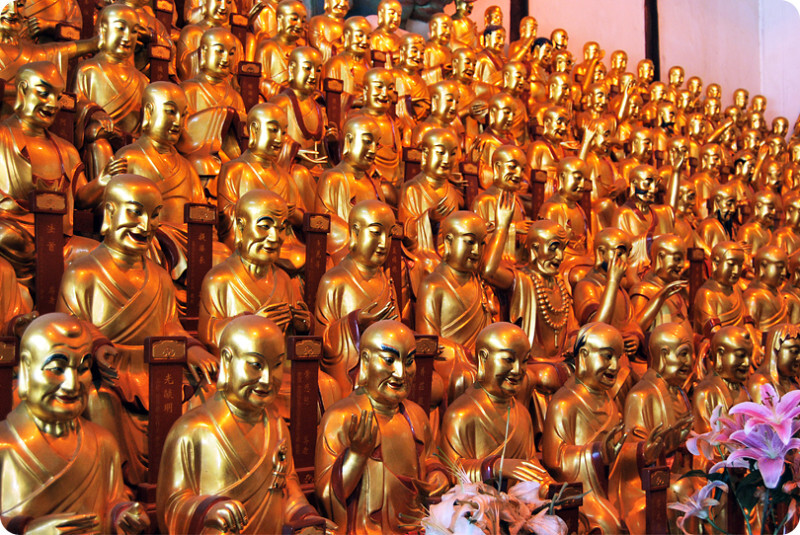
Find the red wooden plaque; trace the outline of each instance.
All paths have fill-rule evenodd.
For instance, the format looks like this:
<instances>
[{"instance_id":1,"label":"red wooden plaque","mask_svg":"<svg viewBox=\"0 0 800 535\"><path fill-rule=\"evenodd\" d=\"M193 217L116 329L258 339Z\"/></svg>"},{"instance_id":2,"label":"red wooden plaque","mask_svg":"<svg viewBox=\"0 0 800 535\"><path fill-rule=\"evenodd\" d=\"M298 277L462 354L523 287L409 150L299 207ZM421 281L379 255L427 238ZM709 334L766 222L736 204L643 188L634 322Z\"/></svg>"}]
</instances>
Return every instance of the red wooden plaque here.
<instances>
[{"instance_id":1,"label":"red wooden plaque","mask_svg":"<svg viewBox=\"0 0 800 535\"><path fill-rule=\"evenodd\" d=\"M187 309L186 316L192 318L197 316L199 311L200 293L202 282L212 264L213 242L213 233L217 215L215 207L207 204L187 203L184 208L184 219L188 227L188 263L186 280L187 302Z\"/></svg>"},{"instance_id":2,"label":"red wooden plaque","mask_svg":"<svg viewBox=\"0 0 800 535\"><path fill-rule=\"evenodd\" d=\"M31 209L34 214L36 261L35 283L36 299L36 307L40 315L55 311L56 302L64 268L63 252L65 243L64 232L64 215L67 211L67 202L66 197L63 193L53 192L33 192L30 201Z\"/></svg>"},{"instance_id":3,"label":"red wooden plaque","mask_svg":"<svg viewBox=\"0 0 800 535\"><path fill-rule=\"evenodd\" d=\"M428 414L431 409L431 397L432 379L434 368L434 359L438 351L438 337L434 335L415 335L416 343L416 372L409 399L420 405Z\"/></svg>"},{"instance_id":4,"label":"red wooden plaque","mask_svg":"<svg viewBox=\"0 0 800 535\"><path fill-rule=\"evenodd\" d=\"M304 216L303 228L306 239L306 284L304 290L304 300L312 314L314 313L318 286L321 279L326 270L327 254L327 239L330 228L330 216L326 214L311 213L307 212Z\"/></svg>"},{"instance_id":5,"label":"red wooden plaque","mask_svg":"<svg viewBox=\"0 0 800 535\"><path fill-rule=\"evenodd\" d=\"M641 471L642 479L642 487L645 492L646 500L645 505L646 527L646 533L654 535L669 535L669 530L667 516L667 490L670 485L670 470L668 466L646 467Z\"/></svg>"},{"instance_id":6,"label":"red wooden plaque","mask_svg":"<svg viewBox=\"0 0 800 535\"><path fill-rule=\"evenodd\" d=\"M314 491L314 465L315 461L319 399L318 380L319 360L322 356L323 342L321 337L306 336L289 337L287 345L288 357L291 362L291 382L290 425L293 456L296 471L304 492Z\"/></svg>"},{"instance_id":7,"label":"red wooden plaque","mask_svg":"<svg viewBox=\"0 0 800 535\"><path fill-rule=\"evenodd\" d=\"M259 101L260 89L259 87L261 75L261 64L257 62L247 62L243 61L239 63L237 75L241 94L246 110L250 110Z\"/></svg>"},{"instance_id":8,"label":"red wooden plaque","mask_svg":"<svg viewBox=\"0 0 800 535\"><path fill-rule=\"evenodd\" d=\"M12 409L13 403L13 387L14 367L19 364L19 360L17 340L15 337L0 337L0 420L5 420Z\"/></svg>"}]
</instances>

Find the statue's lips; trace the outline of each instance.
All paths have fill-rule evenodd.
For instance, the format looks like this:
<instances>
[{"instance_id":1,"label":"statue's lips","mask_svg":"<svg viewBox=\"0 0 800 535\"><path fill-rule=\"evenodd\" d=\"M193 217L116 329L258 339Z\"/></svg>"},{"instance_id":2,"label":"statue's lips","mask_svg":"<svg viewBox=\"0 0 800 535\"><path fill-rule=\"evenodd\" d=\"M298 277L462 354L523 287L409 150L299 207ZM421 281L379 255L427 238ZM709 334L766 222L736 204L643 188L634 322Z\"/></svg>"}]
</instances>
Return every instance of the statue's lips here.
<instances>
[{"instance_id":1,"label":"statue's lips","mask_svg":"<svg viewBox=\"0 0 800 535\"><path fill-rule=\"evenodd\" d=\"M617 376L617 372L605 371L607 372L603 372L602 376L610 382L612 383L616 381Z\"/></svg>"},{"instance_id":2,"label":"statue's lips","mask_svg":"<svg viewBox=\"0 0 800 535\"><path fill-rule=\"evenodd\" d=\"M81 400L81 396L78 394L72 395L64 394L60 394L55 396L58 401L65 404L71 404L79 402Z\"/></svg>"},{"instance_id":3,"label":"statue's lips","mask_svg":"<svg viewBox=\"0 0 800 535\"><path fill-rule=\"evenodd\" d=\"M251 392L256 395L263 398L263 397L267 397L271 395L272 391L272 389L255 389Z\"/></svg>"},{"instance_id":4,"label":"statue's lips","mask_svg":"<svg viewBox=\"0 0 800 535\"><path fill-rule=\"evenodd\" d=\"M132 239L132 240L140 244L144 244L147 243L148 236L146 234L134 233L132 232L127 235Z\"/></svg>"},{"instance_id":5,"label":"statue's lips","mask_svg":"<svg viewBox=\"0 0 800 535\"><path fill-rule=\"evenodd\" d=\"M405 381L396 381L393 380L385 382L387 386L394 390L401 390L405 389L406 384Z\"/></svg>"}]
</instances>

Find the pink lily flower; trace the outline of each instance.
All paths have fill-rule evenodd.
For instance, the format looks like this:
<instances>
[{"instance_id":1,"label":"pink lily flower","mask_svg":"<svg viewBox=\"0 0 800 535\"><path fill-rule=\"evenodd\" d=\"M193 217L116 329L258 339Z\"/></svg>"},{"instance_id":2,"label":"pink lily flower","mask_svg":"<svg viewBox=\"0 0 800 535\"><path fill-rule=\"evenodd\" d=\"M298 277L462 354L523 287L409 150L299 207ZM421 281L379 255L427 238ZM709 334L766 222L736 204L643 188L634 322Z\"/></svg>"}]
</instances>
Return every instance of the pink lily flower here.
<instances>
[{"instance_id":1,"label":"pink lily flower","mask_svg":"<svg viewBox=\"0 0 800 535\"><path fill-rule=\"evenodd\" d=\"M751 427L749 431L745 429L733 432L730 438L740 443L743 447L732 452L726 462L731 463L741 460L754 460L767 488L773 489L777 486L785 467L787 454L792 450L800 448L800 439L790 438L785 442L776 430L769 424L761 423Z\"/></svg>"},{"instance_id":2,"label":"pink lily flower","mask_svg":"<svg viewBox=\"0 0 800 535\"><path fill-rule=\"evenodd\" d=\"M761 387L763 403L745 402L738 404L729 411L732 416L738 414L745 417L744 428L745 432L749 432L758 424L769 424L776 432L785 444L800 428L800 423L797 419L800 414L800 391L796 390L787 393L781 398L771 384L766 384Z\"/></svg>"},{"instance_id":3,"label":"pink lily flower","mask_svg":"<svg viewBox=\"0 0 800 535\"><path fill-rule=\"evenodd\" d=\"M695 517L702 521L709 520L710 508L719 505L719 501L711 497L716 488L721 488L725 493L729 489L725 483L718 481L710 481L693 495L688 497L683 503L676 502L668 504L668 508L682 512L685 514L677 520L677 524L684 534L691 535L684 527L685 522L690 518Z\"/></svg>"}]
</instances>

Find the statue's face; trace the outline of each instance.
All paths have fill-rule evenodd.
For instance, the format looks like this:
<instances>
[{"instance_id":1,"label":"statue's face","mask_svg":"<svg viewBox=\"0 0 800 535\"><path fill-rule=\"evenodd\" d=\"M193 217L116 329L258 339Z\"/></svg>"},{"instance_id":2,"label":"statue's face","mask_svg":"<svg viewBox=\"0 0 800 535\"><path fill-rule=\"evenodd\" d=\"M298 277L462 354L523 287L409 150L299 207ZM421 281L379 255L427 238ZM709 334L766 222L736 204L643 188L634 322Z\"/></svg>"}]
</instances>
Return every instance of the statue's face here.
<instances>
[{"instance_id":1,"label":"statue's face","mask_svg":"<svg viewBox=\"0 0 800 535\"><path fill-rule=\"evenodd\" d=\"M30 76L27 85L17 97L18 101L22 97L22 105L17 112L20 119L43 128L49 128L53 123L57 113L60 108L59 101L64 88L64 83L60 77L34 74Z\"/></svg>"},{"instance_id":2,"label":"statue's face","mask_svg":"<svg viewBox=\"0 0 800 535\"><path fill-rule=\"evenodd\" d=\"M741 275L743 266L745 259L745 254L743 250L739 249L728 250L719 260L712 262L713 277L715 281L725 286L733 286L738 282Z\"/></svg>"},{"instance_id":3,"label":"statue's face","mask_svg":"<svg viewBox=\"0 0 800 535\"><path fill-rule=\"evenodd\" d=\"M699 141L704 139L705 125L704 120L702 115L696 114L691 114L688 124L688 130L687 134L694 139Z\"/></svg>"},{"instance_id":4,"label":"statue's face","mask_svg":"<svg viewBox=\"0 0 800 535\"><path fill-rule=\"evenodd\" d=\"M459 96L457 92L452 92L448 90L440 90L433 94L431 114L448 123L452 122L456 117L458 109L459 100Z\"/></svg>"},{"instance_id":5,"label":"statue's face","mask_svg":"<svg viewBox=\"0 0 800 535\"><path fill-rule=\"evenodd\" d=\"M784 151L786 147L786 143L784 139L778 136L771 136L767 139L766 143L769 148L769 152L770 156L774 157L778 157Z\"/></svg>"},{"instance_id":6,"label":"statue's face","mask_svg":"<svg viewBox=\"0 0 800 535\"><path fill-rule=\"evenodd\" d=\"M707 89L707 93L706 94L708 98L713 98L719 100L721 97L721 86L718 84L710 84Z\"/></svg>"},{"instance_id":7,"label":"statue's face","mask_svg":"<svg viewBox=\"0 0 800 535\"><path fill-rule=\"evenodd\" d=\"M655 102L659 102L664 99L666 92L665 86L661 83L655 83L651 85L650 92L651 101Z\"/></svg>"},{"instance_id":8,"label":"statue's face","mask_svg":"<svg viewBox=\"0 0 800 535\"><path fill-rule=\"evenodd\" d=\"M759 279L766 285L776 289L780 287L788 276L787 265L787 260L784 258L779 258L777 259L766 259L761 261L759 268Z\"/></svg>"},{"instance_id":9,"label":"statue's face","mask_svg":"<svg viewBox=\"0 0 800 535\"><path fill-rule=\"evenodd\" d=\"M350 256L358 263L371 268L376 268L383 265L388 255L391 241L391 230L395 221L385 213L371 215L369 221L363 222L358 230L351 229L351 243Z\"/></svg>"},{"instance_id":10,"label":"statue's face","mask_svg":"<svg viewBox=\"0 0 800 535\"><path fill-rule=\"evenodd\" d=\"M715 210L719 212L719 216L722 221L727 222L731 220L734 216L736 211L736 200L735 196L729 196L726 194L716 195L714 202Z\"/></svg>"},{"instance_id":11,"label":"statue's face","mask_svg":"<svg viewBox=\"0 0 800 535\"><path fill-rule=\"evenodd\" d=\"M455 77L460 81L464 81L468 82L472 80L475 72L476 56L471 52L467 52L465 53L460 53L454 56L453 61L453 66Z\"/></svg>"},{"instance_id":12,"label":"statue's face","mask_svg":"<svg viewBox=\"0 0 800 535\"><path fill-rule=\"evenodd\" d=\"M800 339L796 338L787 338L782 342L777 354L776 362L779 375L786 378L796 378L800 372Z\"/></svg>"},{"instance_id":13,"label":"statue's face","mask_svg":"<svg viewBox=\"0 0 800 535\"><path fill-rule=\"evenodd\" d=\"M676 105L682 111L686 111L690 103L692 97L690 92L686 90L681 90L678 94Z\"/></svg>"},{"instance_id":14,"label":"statue's face","mask_svg":"<svg viewBox=\"0 0 800 535\"><path fill-rule=\"evenodd\" d=\"M610 121L602 121L598 124L593 141L593 146L596 151L603 153L607 150L612 141L612 126Z\"/></svg>"},{"instance_id":15,"label":"statue's face","mask_svg":"<svg viewBox=\"0 0 800 535\"><path fill-rule=\"evenodd\" d=\"M684 78L684 72L682 68L678 67L674 67L669 70L669 84L674 87L679 87L683 84Z\"/></svg>"},{"instance_id":16,"label":"statue's face","mask_svg":"<svg viewBox=\"0 0 800 535\"><path fill-rule=\"evenodd\" d=\"M506 38L506 34L505 30L501 28L487 35L486 40L486 47L498 53L502 53L505 43Z\"/></svg>"},{"instance_id":17,"label":"statue's face","mask_svg":"<svg viewBox=\"0 0 800 535\"><path fill-rule=\"evenodd\" d=\"M681 184L679 191L678 206L678 212L682 214L689 214L695 212L696 204L696 190L693 183L687 183L685 184Z\"/></svg>"},{"instance_id":18,"label":"statue's face","mask_svg":"<svg viewBox=\"0 0 800 535\"><path fill-rule=\"evenodd\" d=\"M525 19L521 27L521 34L526 37L535 36L538 28L538 24L536 20L530 17Z\"/></svg>"},{"instance_id":19,"label":"statue's face","mask_svg":"<svg viewBox=\"0 0 800 535\"><path fill-rule=\"evenodd\" d=\"M779 192L782 187L783 179L783 168L781 163L777 161L772 161L767 166L765 170L764 183L765 188L777 192Z\"/></svg>"},{"instance_id":20,"label":"statue's face","mask_svg":"<svg viewBox=\"0 0 800 535\"><path fill-rule=\"evenodd\" d=\"M414 39L409 42L404 43L404 46L400 47L403 65L410 70L415 70L421 67L422 65L424 50L424 41L421 39Z\"/></svg>"},{"instance_id":21,"label":"statue's face","mask_svg":"<svg viewBox=\"0 0 800 535\"><path fill-rule=\"evenodd\" d=\"M572 67L571 56L565 53L558 53L553 56L553 72L560 73L565 73L569 71Z\"/></svg>"},{"instance_id":22,"label":"statue's face","mask_svg":"<svg viewBox=\"0 0 800 535\"><path fill-rule=\"evenodd\" d=\"M388 338L380 344L370 344L368 348L362 350L362 363L365 352L369 354L367 366L365 388L369 397L382 405L397 406L408 397L416 371L415 352L416 348L413 339L407 340L405 336Z\"/></svg>"},{"instance_id":23,"label":"statue's face","mask_svg":"<svg viewBox=\"0 0 800 535\"><path fill-rule=\"evenodd\" d=\"M678 243L666 242L659 250L655 256L656 263L655 270L657 275L663 280L669 282L679 280L686 268L686 250Z\"/></svg>"},{"instance_id":24,"label":"statue's face","mask_svg":"<svg viewBox=\"0 0 800 535\"><path fill-rule=\"evenodd\" d=\"M764 113L767 103L766 97L760 95L756 95L753 99L752 103L752 107L755 112Z\"/></svg>"},{"instance_id":25,"label":"statue's face","mask_svg":"<svg viewBox=\"0 0 800 535\"><path fill-rule=\"evenodd\" d=\"M612 54L611 62L612 68L620 72L624 71L627 67L627 55L623 52L618 51Z\"/></svg>"},{"instance_id":26,"label":"statue's face","mask_svg":"<svg viewBox=\"0 0 800 535\"><path fill-rule=\"evenodd\" d=\"M502 12L499 7L493 6L488 8L485 14L484 20L487 26L492 25L498 26L502 25Z\"/></svg>"},{"instance_id":27,"label":"statue's face","mask_svg":"<svg viewBox=\"0 0 800 535\"><path fill-rule=\"evenodd\" d=\"M577 202L582 198L583 194L586 188L588 172L585 165L578 165L564 170L559 177L561 193L570 200Z\"/></svg>"},{"instance_id":28,"label":"statue's face","mask_svg":"<svg viewBox=\"0 0 800 535\"><path fill-rule=\"evenodd\" d=\"M510 127L512 123L515 110L513 104L510 100L500 102L490 108L489 113L490 124L496 131L503 132L507 131Z\"/></svg>"},{"instance_id":29,"label":"statue's face","mask_svg":"<svg viewBox=\"0 0 800 535\"><path fill-rule=\"evenodd\" d=\"M387 31L393 33L399 28L402 16L402 7L399 2L389 2L381 4L378 14L379 24Z\"/></svg>"},{"instance_id":30,"label":"statue's face","mask_svg":"<svg viewBox=\"0 0 800 535\"><path fill-rule=\"evenodd\" d=\"M227 347L230 352L230 360L227 364L223 361L226 366L226 381L223 392L227 401L237 408L249 412L262 410L273 403L280 389L283 376L286 353L283 340L279 337L267 336L238 336L235 345Z\"/></svg>"},{"instance_id":31,"label":"statue's face","mask_svg":"<svg viewBox=\"0 0 800 535\"><path fill-rule=\"evenodd\" d=\"M604 64L598 63L594 71L593 70L592 82L600 82L606 78L606 68Z\"/></svg>"},{"instance_id":32,"label":"statue's face","mask_svg":"<svg viewBox=\"0 0 800 535\"><path fill-rule=\"evenodd\" d=\"M632 139L632 154L640 161L648 161L652 154L652 146L653 148L652 140L648 132L637 132Z\"/></svg>"},{"instance_id":33,"label":"statue's face","mask_svg":"<svg viewBox=\"0 0 800 535\"><path fill-rule=\"evenodd\" d=\"M719 115L720 111L720 101L715 98L708 98L704 104L704 111L706 116L710 118L715 118Z\"/></svg>"},{"instance_id":34,"label":"statue's face","mask_svg":"<svg viewBox=\"0 0 800 535\"><path fill-rule=\"evenodd\" d=\"M549 113L545 116L543 125L544 129L544 136L554 141L559 141L565 138L567 131L567 118L565 114L559 112L557 113Z\"/></svg>"},{"instance_id":35,"label":"statue's face","mask_svg":"<svg viewBox=\"0 0 800 535\"><path fill-rule=\"evenodd\" d=\"M692 96L696 97L700 95L702 91L702 81L699 77L693 76L688 80L687 84L687 88Z\"/></svg>"},{"instance_id":36,"label":"statue's face","mask_svg":"<svg viewBox=\"0 0 800 535\"><path fill-rule=\"evenodd\" d=\"M236 49L236 45L232 35L223 38L211 40L207 46L201 46L201 69L206 73L218 79L226 78L230 74Z\"/></svg>"},{"instance_id":37,"label":"statue's face","mask_svg":"<svg viewBox=\"0 0 800 535\"><path fill-rule=\"evenodd\" d=\"M589 388L596 391L605 391L614 386L619 369L619 359L624 350L623 339L619 333L610 328L596 333L590 334L586 343L579 351L580 362L577 374L579 379Z\"/></svg>"},{"instance_id":38,"label":"statue's face","mask_svg":"<svg viewBox=\"0 0 800 535\"><path fill-rule=\"evenodd\" d=\"M297 9L289 9L285 12L279 11L277 15L277 25L280 33L288 37L290 41L295 41L301 37L306 22L307 14L306 9L299 9L299 5Z\"/></svg>"},{"instance_id":39,"label":"statue's face","mask_svg":"<svg viewBox=\"0 0 800 535\"><path fill-rule=\"evenodd\" d=\"M27 389L26 401L29 409L34 416L45 422L67 422L78 418L85 410L92 382L91 369L92 362L91 347L91 336L84 329L79 337L68 337L51 328L47 330L47 336L37 336L39 344L32 344L28 351L23 351L20 380L25 381Z\"/></svg>"},{"instance_id":40,"label":"statue's face","mask_svg":"<svg viewBox=\"0 0 800 535\"><path fill-rule=\"evenodd\" d=\"M569 82L564 76L556 76L551 82L549 86L549 96L551 101L555 104L559 104L565 101L569 91Z\"/></svg>"},{"instance_id":41,"label":"statue's face","mask_svg":"<svg viewBox=\"0 0 800 535\"><path fill-rule=\"evenodd\" d=\"M652 63L648 61L644 61L639 64L637 70L637 75L640 82L641 83L649 84L652 80L654 75L654 68Z\"/></svg>"},{"instance_id":42,"label":"statue's face","mask_svg":"<svg viewBox=\"0 0 800 535\"><path fill-rule=\"evenodd\" d=\"M15 36L21 31L23 19L22 11L25 4L25 0L17 0L6 3L0 12L0 32Z\"/></svg>"},{"instance_id":43,"label":"statue's face","mask_svg":"<svg viewBox=\"0 0 800 535\"><path fill-rule=\"evenodd\" d=\"M737 89L734 93L734 103L737 108L744 110L747 106L748 99L750 94L745 90L741 89Z\"/></svg>"},{"instance_id":44,"label":"statue's face","mask_svg":"<svg viewBox=\"0 0 800 535\"><path fill-rule=\"evenodd\" d=\"M750 370L750 363L753 347L751 342L734 345L731 343L727 343L718 348L717 358L719 359L718 372L721 377L726 380L733 383L743 384L748 378ZM744 338L738 336L735 338Z\"/></svg>"},{"instance_id":45,"label":"statue's face","mask_svg":"<svg viewBox=\"0 0 800 535\"><path fill-rule=\"evenodd\" d=\"M598 56L600 51L600 46L596 43L592 42L584 46L584 58L586 62L590 61Z\"/></svg>"},{"instance_id":46,"label":"statue's face","mask_svg":"<svg viewBox=\"0 0 800 535\"><path fill-rule=\"evenodd\" d=\"M773 120L772 127L772 134L778 136L782 138L788 133L789 123L787 119L783 117L778 117Z\"/></svg>"},{"instance_id":47,"label":"statue's face","mask_svg":"<svg viewBox=\"0 0 800 535\"><path fill-rule=\"evenodd\" d=\"M645 170L637 171L635 175L631 177L635 198L640 202L648 204L655 202L655 196L657 192L658 180L655 170L650 167Z\"/></svg>"},{"instance_id":48,"label":"statue's face","mask_svg":"<svg viewBox=\"0 0 800 535\"><path fill-rule=\"evenodd\" d=\"M449 17L447 18L443 17L439 17L431 21L430 28L430 34L431 40L441 45L446 46L449 44L452 32L452 23Z\"/></svg>"},{"instance_id":49,"label":"statue's face","mask_svg":"<svg viewBox=\"0 0 800 535\"><path fill-rule=\"evenodd\" d=\"M796 197L785 206L785 222L787 226L792 227L796 229L800 226L800 197Z\"/></svg>"},{"instance_id":50,"label":"statue's face","mask_svg":"<svg viewBox=\"0 0 800 535\"><path fill-rule=\"evenodd\" d=\"M532 244L531 253L533 261L533 268L539 273L548 277L554 277L559 274L560 267L564 257L564 250L566 246L566 242L558 237L550 237L538 236Z\"/></svg>"},{"instance_id":51,"label":"statue's face","mask_svg":"<svg viewBox=\"0 0 800 535\"><path fill-rule=\"evenodd\" d=\"M534 48L534 57L540 65L545 67L550 65L552 60L553 52L553 47L548 43L544 43ZM560 70L556 72L565 72ZM567 70L570 67L566 67Z\"/></svg>"},{"instance_id":52,"label":"statue's face","mask_svg":"<svg viewBox=\"0 0 800 535\"><path fill-rule=\"evenodd\" d=\"M349 0L325 0L324 7L325 12L330 16L339 19L343 19L346 15L350 8Z\"/></svg>"},{"instance_id":53,"label":"statue's face","mask_svg":"<svg viewBox=\"0 0 800 535\"><path fill-rule=\"evenodd\" d=\"M144 256L148 250L159 224L162 201L160 194L155 188L132 185L129 191L108 202L106 206L107 218L109 215L109 227L103 242L110 248L132 256Z\"/></svg>"},{"instance_id":54,"label":"statue's face","mask_svg":"<svg viewBox=\"0 0 800 535\"><path fill-rule=\"evenodd\" d=\"M522 175L526 162L511 154L507 154L493 165L494 177L494 184L503 190L515 192L520 190L522 186Z\"/></svg>"},{"instance_id":55,"label":"statue's face","mask_svg":"<svg viewBox=\"0 0 800 535\"><path fill-rule=\"evenodd\" d=\"M629 253L629 245L623 241L619 241L615 238L611 238L605 243L598 244L596 247L596 255L601 261L600 267L603 272L607 272L610 265L612 265L614 258L621 258L627 261Z\"/></svg>"},{"instance_id":56,"label":"statue's face","mask_svg":"<svg viewBox=\"0 0 800 535\"><path fill-rule=\"evenodd\" d=\"M526 74L524 69L516 67L512 67L504 71L503 75L504 87L510 92L522 91L524 89L526 81Z\"/></svg>"},{"instance_id":57,"label":"statue's face","mask_svg":"<svg viewBox=\"0 0 800 535\"><path fill-rule=\"evenodd\" d=\"M742 177L748 180L753 176L755 167L755 157L751 154L744 154L736 163L735 167L735 171L737 175Z\"/></svg>"},{"instance_id":58,"label":"statue's face","mask_svg":"<svg viewBox=\"0 0 800 535\"><path fill-rule=\"evenodd\" d=\"M211 21L217 25L223 25L227 23L231 13L232 13L232 0L205 0L206 19Z\"/></svg>"},{"instance_id":59,"label":"statue's face","mask_svg":"<svg viewBox=\"0 0 800 535\"><path fill-rule=\"evenodd\" d=\"M150 119L145 132L156 141L169 145L173 145L177 143L180 137L186 112L186 102L184 96L176 94L165 94L161 95L151 103L146 104L146 108L150 110Z\"/></svg>"},{"instance_id":60,"label":"statue's face","mask_svg":"<svg viewBox=\"0 0 800 535\"><path fill-rule=\"evenodd\" d=\"M257 265L272 265L279 259L281 247L284 241L288 224L287 220L288 212L285 206L281 206L276 203L248 210L244 217L237 218L237 224L241 233L241 239L237 246L240 256L247 262Z\"/></svg>"},{"instance_id":61,"label":"statue's face","mask_svg":"<svg viewBox=\"0 0 800 535\"><path fill-rule=\"evenodd\" d=\"M464 15L469 15L473 12L474 6L474 0L456 0L456 11Z\"/></svg>"},{"instance_id":62,"label":"statue's face","mask_svg":"<svg viewBox=\"0 0 800 535\"><path fill-rule=\"evenodd\" d=\"M320 57L300 57L299 61L293 62L289 65L290 77L289 82L293 88L307 92L314 91L317 87L318 81L321 75L321 64Z\"/></svg>"},{"instance_id":63,"label":"statue's face","mask_svg":"<svg viewBox=\"0 0 800 535\"><path fill-rule=\"evenodd\" d=\"M355 25L351 28L346 29L344 38L348 51L352 54L359 56L365 54L369 46L368 42L369 30L369 26L365 24L364 25L358 24L360 25Z\"/></svg>"},{"instance_id":64,"label":"statue's face","mask_svg":"<svg viewBox=\"0 0 800 535\"><path fill-rule=\"evenodd\" d=\"M771 198L764 198L756 201L753 215L754 219L767 226L772 226L775 222L777 215L777 210L776 203Z\"/></svg>"},{"instance_id":65,"label":"statue's face","mask_svg":"<svg viewBox=\"0 0 800 535\"><path fill-rule=\"evenodd\" d=\"M565 50L568 45L568 35L566 31L562 30L555 30L551 36L553 45L557 50Z\"/></svg>"},{"instance_id":66,"label":"statue's face","mask_svg":"<svg viewBox=\"0 0 800 535\"><path fill-rule=\"evenodd\" d=\"M754 129L759 130L766 127L765 121L762 114L758 112L754 111L748 114L748 123L750 128Z\"/></svg>"},{"instance_id":67,"label":"statue's face","mask_svg":"<svg viewBox=\"0 0 800 535\"><path fill-rule=\"evenodd\" d=\"M716 149L710 149L703 152L701 159L701 164L703 169L711 171L716 171L720 169L722 161L720 151Z\"/></svg>"},{"instance_id":68,"label":"statue's face","mask_svg":"<svg viewBox=\"0 0 800 535\"><path fill-rule=\"evenodd\" d=\"M662 126L669 126L674 125L676 116L676 110L675 106L670 104L670 105L661 106L658 111L659 121Z\"/></svg>"},{"instance_id":69,"label":"statue's face","mask_svg":"<svg viewBox=\"0 0 800 535\"><path fill-rule=\"evenodd\" d=\"M427 175L440 180L447 180L452 174L452 169L458 154L458 148L456 143L451 139L443 138L445 139L435 139L431 145L423 148L423 154L422 171Z\"/></svg>"},{"instance_id":70,"label":"statue's face","mask_svg":"<svg viewBox=\"0 0 800 535\"><path fill-rule=\"evenodd\" d=\"M370 130L365 130L347 133L345 137L350 139L350 146L348 156L351 160L354 166L360 169L368 169L374 162L377 149L377 141L378 137L377 133Z\"/></svg>"},{"instance_id":71,"label":"statue's face","mask_svg":"<svg viewBox=\"0 0 800 535\"><path fill-rule=\"evenodd\" d=\"M132 56L135 50L138 35L137 30L138 22L138 18L126 15L136 15L132 10L129 14L127 10L118 10L108 20L103 22L100 27L101 42L103 43L103 51L110 56L122 59L128 58Z\"/></svg>"},{"instance_id":72,"label":"statue's face","mask_svg":"<svg viewBox=\"0 0 800 535\"><path fill-rule=\"evenodd\" d=\"M449 254L446 254L446 261L449 266L455 270L461 272L469 272L476 273L485 247L486 231L485 227L481 225L474 219L470 219L460 228L455 229L451 235L445 238L445 245L449 250Z\"/></svg>"},{"instance_id":73,"label":"statue's face","mask_svg":"<svg viewBox=\"0 0 800 535\"><path fill-rule=\"evenodd\" d=\"M372 77L365 85L365 96L366 106L372 110L387 111L391 105L391 96L395 89L394 81L391 75L387 73L386 75Z\"/></svg>"},{"instance_id":74,"label":"statue's face","mask_svg":"<svg viewBox=\"0 0 800 535\"><path fill-rule=\"evenodd\" d=\"M675 324L675 329L677 337L673 339L669 339L662 348L662 355L661 368L659 372L662 377L669 385L677 387L682 387L691 375L694 361L693 341L691 333L681 326Z\"/></svg>"},{"instance_id":75,"label":"statue's face","mask_svg":"<svg viewBox=\"0 0 800 535\"><path fill-rule=\"evenodd\" d=\"M501 349L490 348L486 350L486 355L479 355L479 358L483 358L484 374L481 384L488 393L502 399L511 399L516 395L526 374L528 353L523 347L513 347Z\"/></svg>"}]
</instances>

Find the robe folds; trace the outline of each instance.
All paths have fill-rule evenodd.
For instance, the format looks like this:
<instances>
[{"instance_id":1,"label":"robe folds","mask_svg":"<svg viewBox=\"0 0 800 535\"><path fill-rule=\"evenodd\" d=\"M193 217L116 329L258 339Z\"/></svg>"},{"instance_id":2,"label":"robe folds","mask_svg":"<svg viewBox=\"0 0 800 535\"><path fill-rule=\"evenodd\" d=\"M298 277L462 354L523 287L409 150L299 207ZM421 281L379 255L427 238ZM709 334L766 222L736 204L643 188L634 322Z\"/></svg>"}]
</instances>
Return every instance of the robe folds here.
<instances>
[{"instance_id":1,"label":"robe folds","mask_svg":"<svg viewBox=\"0 0 800 535\"><path fill-rule=\"evenodd\" d=\"M68 460L50 446L42 431L37 427L23 402L0 425L0 474L3 493L0 499L0 514L5 518L20 516L38 517L54 514L97 514L101 532L113 533L114 509L119 503L128 501L132 498L123 483L119 447L110 433L92 422L79 418L76 423L78 447Z\"/></svg>"},{"instance_id":2,"label":"robe folds","mask_svg":"<svg viewBox=\"0 0 800 535\"><path fill-rule=\"evenodd\" d=\"M434 443L427 415L418 405L410 401L402 402L398 410L392 414L385 414L374 408L363 388L359 388L325 412L319 428L315 466L316 492L329 517L340 527L337 533L377 534L407 532L417 529L416 524L425 514L421 496L412 480L425 480L430 469L440 466L433 456ZM345 496L343 488L343 463L349 451L349 443L347 431L351 416L359 416L362 410L373 412L379 429L376 447L366 462L361 480L350 496Z\"/></svg>"},{"instance_id":3,"label":"robe folds","mask_svg":"<svg viewBox=\"0 0 800 535\"><path fill-rule=\"evenodd\" d=\"M201 406L186 413L172 427L164 446L157 490L158 518L162 531L169 534L199 533L208 508L224 498L240 501L247 512L247 524L241 534L281 533L284 525L310 513L315 514L302 492L294 466L290 438L287 426L274 407L267 408L263 417L263 445L259 448L248 439L221 394L217 394ZM272 488L276 478L275 471L283 473L285 484L282 488Z\"/></svg>"}]
</instances>

